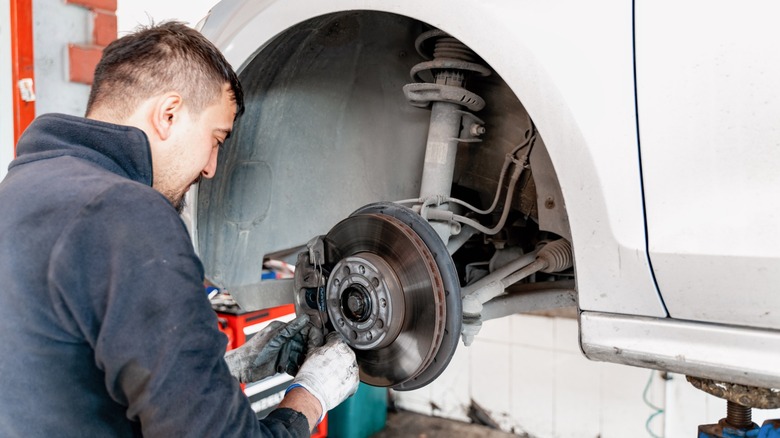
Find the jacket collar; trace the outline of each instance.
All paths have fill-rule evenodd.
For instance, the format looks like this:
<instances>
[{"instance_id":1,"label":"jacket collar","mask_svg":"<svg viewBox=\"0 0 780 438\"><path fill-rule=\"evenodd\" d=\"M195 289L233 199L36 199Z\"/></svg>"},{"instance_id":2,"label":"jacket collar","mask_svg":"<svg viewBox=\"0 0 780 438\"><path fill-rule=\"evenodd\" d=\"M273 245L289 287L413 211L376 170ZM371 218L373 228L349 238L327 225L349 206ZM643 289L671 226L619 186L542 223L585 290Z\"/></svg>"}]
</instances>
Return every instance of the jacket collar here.
<instances>
[{"instance_id":1,"label":"jacket collar","mask_svg":"<svg viewBox=\"0 0 780 438\"><path fill-rule=\"evenodd\" d=\"M19 140L17 146L17 159L12 162L9 168L28 162L61 156L73 156L92 161L110 171L151 187L153 179L151 151L146 134L138 128L114 124L63 114L44 114L35 119Z\"/></svg>"}]
</instances>

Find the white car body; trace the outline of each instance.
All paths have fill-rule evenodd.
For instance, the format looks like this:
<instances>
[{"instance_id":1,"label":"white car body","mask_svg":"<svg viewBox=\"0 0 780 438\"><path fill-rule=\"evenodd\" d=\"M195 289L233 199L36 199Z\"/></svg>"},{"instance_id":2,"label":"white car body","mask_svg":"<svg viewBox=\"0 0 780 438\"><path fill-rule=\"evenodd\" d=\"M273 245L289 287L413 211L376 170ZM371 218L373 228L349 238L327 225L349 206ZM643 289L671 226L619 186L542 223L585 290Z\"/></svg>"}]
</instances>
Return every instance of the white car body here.
<instances>
[{"instance_id":1,"label":"white car body","mask_svg":"<svg viewBox=\"0 0 780 438\"><path fill-rule=\"evenodd\" d=\"M780 387L780 177L780 57L776 56L780 30L772 21L780 6L753 1L737 6L723 2L617 1L439 1L335 0L316 2L301 0L222 0L202 24L202 32L217 45L240 74L279 37L310 19L353 11L356 16L395 16L426 23L457 38L484 59L523 105L542 137L564 200L574 252L582 350L591 359L642 366L760 387ZM323 233L358 206L378 200L370 196L415 195L415 181L391 182L393 168L346 176L350 186L366 185L368 193L335 195L333 205L295 206L296 194L284 190L296 181L319 200L338 187L324 182L330 174L345 175L344 169L323 169L322 162L354 159L355 149L339 159L339 143L324 136L320 149L284 144L263 145L265 152L227 168L233 183L263 186L256 194L228 188L233 206L221 228L196 232L223 242L202 252L208 275L226 283L250 281L245 273L259 266L255 257L303 244L309 237ZM335 80L311 77L306 88L318 94L339 93ZM386 145L367 145L373 153L356 161L393 159ZM425 149L423 142L398 152L399 158ZM371 135L349 130L339 141L349 143L348 135ZM293 155L287 161L277 155L287 149ZM306 100L305 89L288 90ZM413 125L408 130L425 132L425 126ZM383 128L379 125L376 139L381 144ZM246 248L265 245L259 253ZM296 121L307 129L309 121ZM420 161L419 153L408 162Z\"/></svg>"}]
</instances>

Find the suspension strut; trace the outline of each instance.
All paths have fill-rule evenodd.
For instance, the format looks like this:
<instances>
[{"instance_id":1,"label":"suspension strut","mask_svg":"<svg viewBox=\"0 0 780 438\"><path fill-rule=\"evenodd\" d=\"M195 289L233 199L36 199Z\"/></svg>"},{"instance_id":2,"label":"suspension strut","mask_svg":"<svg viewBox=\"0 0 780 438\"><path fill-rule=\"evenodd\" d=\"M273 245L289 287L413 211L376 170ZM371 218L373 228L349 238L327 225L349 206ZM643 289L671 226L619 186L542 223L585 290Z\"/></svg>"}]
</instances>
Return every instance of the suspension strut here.
<instances>
[{"instance_id":1,"label":"suspension strut","mask_svg":"<svg viewBox=\"0 0 780 438\"><path fill-rule=\"evenodd\" d=\"M464 44L441 30L435 29L421 34L415 42L416 51L427 60L412 67L410 74L414 83L404 85L404 94L412 105L425 108L431 105L431 117L425 151L420 199L435 204L433 208L449 210L446 200L450 196L457 152L459 142L480 142L479 136L485 132L484 122L469 111L479 111L485 107L485 101L479 96L465 88L467 80L475 76L482 77L490 75L490 70L480 63L479 57ZM448 222L432 222L433 227L446 244L454 231ZM427 81L423 76L431 76Z\"/></svg>"},{"instance_id":2,"label":"suspension strut","mask_svg":"<svg viewBox=\"0 0 780 438\"><path fill-rule=\"evenodd\" d=\"M458 142L480 142L479 136L485 132L484 122L469 112L482 110L486 104L481 97L465 88L468 79L475 76L482 77L490 75L491 71L480 63L478 56L464 44L441 30L431 30L420 35L414 43L418 52L426 61L416 64L411 70L410 74L414 83L403 86L404 94L412 105L420 107L431 107L431 114L420 193L420 199L435 204L434 208L448 210L446 200L451 194ZM445 222L430 223L446 244L453 233L451 225Z\"/></svg>"}]
</instances>

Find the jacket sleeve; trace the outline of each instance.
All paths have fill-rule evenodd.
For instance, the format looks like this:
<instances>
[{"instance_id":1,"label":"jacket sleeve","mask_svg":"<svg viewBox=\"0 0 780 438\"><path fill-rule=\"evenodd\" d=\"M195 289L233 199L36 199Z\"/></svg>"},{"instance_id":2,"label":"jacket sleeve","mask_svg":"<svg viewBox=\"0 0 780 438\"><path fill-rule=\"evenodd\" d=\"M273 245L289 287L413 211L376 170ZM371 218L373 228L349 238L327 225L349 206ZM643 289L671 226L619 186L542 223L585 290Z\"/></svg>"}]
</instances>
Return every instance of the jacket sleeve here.
<instances>
[{"instance_id":1,"label":"jacket sleeve","mask_svg":"<svg viewBox=\"0 0 780 438\"><path fill-rule=\"evenodd\" d=\"M278 411L259 423L238 383L229 373L224 357L227 339L217 328L217 320L203 288L203 268L192 247L186 228L168 201L151 189L129 183L108 188L83 209L57 242L51 256L49 274L50 293L59 295L63 324L68 325L93 348L96 368L103 372L108 396L126 408L127 419L139 422L143 435L151 437L308 436L308 425L303 415L288 409Z\"/></svg>"}]
</instances>

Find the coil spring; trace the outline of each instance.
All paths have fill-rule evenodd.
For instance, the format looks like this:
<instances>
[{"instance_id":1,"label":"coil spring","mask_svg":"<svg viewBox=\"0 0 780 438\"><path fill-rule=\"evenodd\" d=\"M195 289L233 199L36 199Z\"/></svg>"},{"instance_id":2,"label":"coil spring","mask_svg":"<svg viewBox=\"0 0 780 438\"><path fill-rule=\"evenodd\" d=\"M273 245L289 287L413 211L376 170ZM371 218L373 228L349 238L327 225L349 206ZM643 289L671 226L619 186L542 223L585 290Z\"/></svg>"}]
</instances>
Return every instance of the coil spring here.
<instances>
[{"instance_id":1,"label":"coil spring","mask_svg":"<svg viewBox=\"0 0 780 438\"><path fill-rule=\"evenodd\" d=\"M470 62L478 62L478 58L474 52L465 45L453 37L440 37L435 43L435 47L433 53L433 58L446 58L460 60Z\"/></svg>"},{"instance_id":2,"label":"coil spring","mask_svg":"<svg viewBox=\"0 0 780 438\"><path fill-rule=\"evenodd\" d=\"M420 107L426 107L434 102L445 102L460 105L472 111L478 111L485 107L485 102L481 97L465 88L466 81L471 75L486 76L492 74L488 68L481 64L478 56L464 44L440 30L432 30L422 34L416 39L415 44L417 51L426 61L419 63L412 67L410 75L415 83L404 85L404 93L411 104ZM431 78L420 76L424 72L430 73ZM431 42L435 43L431 49Z\"/></svg>"},{"instance_id":3,"label":"coil spring","mask_svg":"<svg viewBox=\"0 0 780 438\"><path fill-rule=\"evenodd\" d=\"M435 79L438 74L459 75L464 79L473 74L480 76L487 76L491 74L490 70L482 64L478 56L462 42L440 30L433 30L421 34L415 42L417 52L427 60L414 66L411 71L412 79L418 82L427 82L418 75L424 71L430 71ZM431 51L429 47L431 41L435 42Z\"/></svg>"}]
</instances>

